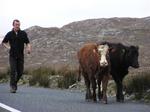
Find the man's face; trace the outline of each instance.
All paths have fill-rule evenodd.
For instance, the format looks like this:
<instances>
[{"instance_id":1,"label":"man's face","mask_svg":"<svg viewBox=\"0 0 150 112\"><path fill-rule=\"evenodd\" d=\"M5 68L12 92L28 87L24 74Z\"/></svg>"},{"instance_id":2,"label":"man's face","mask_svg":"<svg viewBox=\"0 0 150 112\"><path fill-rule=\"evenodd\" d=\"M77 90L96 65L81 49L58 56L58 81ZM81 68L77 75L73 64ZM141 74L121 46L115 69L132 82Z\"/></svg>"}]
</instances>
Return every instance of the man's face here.
<instances>
[{"instance_id":1,"label":"man's face","mask_svg":"<svg viewBox=\"0 0 150 112\"><path fill-rule=\"evenodd\" d=\"M20 22L15 21L13 25L14 30L17 31L20 29Z\"/></svg>"}]
</instances>

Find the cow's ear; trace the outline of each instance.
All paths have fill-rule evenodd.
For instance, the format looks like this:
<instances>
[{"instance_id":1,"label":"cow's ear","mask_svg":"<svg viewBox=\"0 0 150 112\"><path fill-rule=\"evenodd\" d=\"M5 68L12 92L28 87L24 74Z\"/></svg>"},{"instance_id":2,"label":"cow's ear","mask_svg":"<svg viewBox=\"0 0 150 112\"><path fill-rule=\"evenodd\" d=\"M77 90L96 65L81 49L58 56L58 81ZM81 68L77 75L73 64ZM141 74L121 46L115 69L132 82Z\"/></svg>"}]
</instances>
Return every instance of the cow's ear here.
<instances>
[{"instance_id":1,"label":"cow's ear","mask_svg":"<svg viewBox=\"0 0 150 112\"><path fill-rule=\"evenodd\" d=\"M97 50L93 49L93 52L96 53L96 51Z\"/></svg>"},{"instance_id":2,"label":"cow's ear","mask_svg":"<svg viewBox=\"0 0 150 112\"><path fill-rule=\"evenodd\" d=\"M125 49L122 49L122 50L123 55L126 51Z\"/></svg>"},{"instance_id":3,"label":"cow's ear","mask_svg":"<svg viewBox=\"0 0 150 112\"><path fill-rule=\"evenodd\" d=\"M116 49L111 47L109 48L109 52L113 53L114 51L115 53Z\"/></svg>"},{"instance_id":4,"label":"cow's ear","mask_svg":"<svg viewBox=\"0 0 150 112\"><path fill-rule=\"evenodd\" d=\"M139 46L136 46L137 50L139 50Z\"/></svg>"},{"instance_id":5,"label":"cow's ear","mask_svg":"<svg viewBox=\"0 0 150 112\"><path fill-rule=\"evenodd\" d=\"M93 49L94 54L95 53L98 53L98 49Z\"/></svg>"},{"instance_id":6,"label":"cow's ear","mask_svg":"<svg viewBox=\"0 0 150 112\"><path fill-rule=\"evenodd\" d=\"M126 53L125 51L126 56L128 56L128 58L131 54L132 50L130 47L126 47L125 49Z\"/></svg>"}]
</instances>

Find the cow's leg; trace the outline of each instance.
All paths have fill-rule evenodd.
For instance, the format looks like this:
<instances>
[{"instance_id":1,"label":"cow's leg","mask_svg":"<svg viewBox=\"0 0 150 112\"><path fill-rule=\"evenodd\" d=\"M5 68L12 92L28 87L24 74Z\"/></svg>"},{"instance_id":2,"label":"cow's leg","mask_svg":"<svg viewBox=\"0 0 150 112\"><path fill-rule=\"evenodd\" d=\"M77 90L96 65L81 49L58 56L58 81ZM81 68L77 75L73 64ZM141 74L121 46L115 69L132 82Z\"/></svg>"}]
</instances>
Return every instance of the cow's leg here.
<instances>
[{"instance_id":1,"label":"cow's leg","mask_svg":"<svg viewBox=\"0 0 150 112\"><path fill-rule=\"evenodd\" d=\"M109 75L107 74L105 75L104 76L102 81L102 85L103 99L103 103L106 104L107 104L107 88L109 77Z\"/></svg>"},{"instance_id":2,"label":"cow's leg","mask_svg":"<svg viewBox=\"0 0 150 112\"><path fill-rule=\"evenodd\" d=\"M89 101L91 99L91 95L90 84L90 80L86 77L84 77L86 88L86 93L85 100Z\"/></svg>"},{"instance_id":3,"label":"cow's leg","mask_svg":"<svg viewBox=\"0 0 150 112\"><path fill-rule=\"evenodd\" d=\"M117 83L117 98L118 96L117 101L120 102L124 102L123 88L123 83L122 82L125 75L123 74L121 74L119 75L123 77L119 77L119 79Z\"/></svg>"},{"instance_id":4,"label":"cow's leg","mask_svg":"<svg viewBox=\"0 0 150 112\"><path fill-rule=\"evenodd\" d=\"M119 97L120 101L118 102L124 102L123 87L122 78L121 78L118 85L118 89Z\"/></svg>"},{"instance_id":5,"label":"cow's leg","mask_svg":"<svg viewBox=\"0 0 150 112\"><path fill-rule=\"evenodd\" d=\"M114 77L115 82L117 87L116 100L118 102L123 102L124 101L123 88L122 80L118 78L116 78Z\"/></svg>"},{"instance_id":6,"label":"cow's leg","mask_svg":"<svg viewBox=\"0 0 150 112\"><path fill-rule=\"evenodd\" d=\"M79 69L78 74L77 81L81 81L81 77L82 69L80 65L79 64Z\"/></svg>"},{"instance_id":7,"label":"cow's leg","mask_svg":"<svg viewBox=\"0 0 150 112\"><path fill-rule=\"evenodd\" d=\"M91 97L93 97L93 101L96 102L97 101L96 96L96 81L95 77L92 77L91 79L93 92L93 96Z\"/></svg>"},{"instance_id":8,"label":"cow's leg","mask_svg":"<svg viewBox=\"0 0 150 112\"><path fill-rule=\"evenodd\" d=\"M99 76L97 80L98 86L98 94L99 102L101 100L103 95L101 91L101 83L103 76L101 76L103 75Z\"/></svg>"},{"instance_id":9,"label":"cow's leg","mask_svg":"<svg viewBox=\"0 0 150 112\"><path fill-rule=\"evenodd\" d=\"M117 92L116 96L117 98L117 102L123 102L124 101L123 88L122 81L118 81L120 82L117 82Z\"/></svg>"},{"instance_id":10,"label":"cow's leg","mask_svg":"<svg viewBox=\"0 0 150 112\"><path fill-rule=\"evenodd\" d=\"M120 93L121 94L120 90L121 91L120 87L121 89L121 82L119 76L118 78L116 74L118 73L115 74L112 74L112 76L115 82L117 87L116 100L118 102L122 101L121 100L120 95L121 97Z\"/></svg>"}]
</instances>

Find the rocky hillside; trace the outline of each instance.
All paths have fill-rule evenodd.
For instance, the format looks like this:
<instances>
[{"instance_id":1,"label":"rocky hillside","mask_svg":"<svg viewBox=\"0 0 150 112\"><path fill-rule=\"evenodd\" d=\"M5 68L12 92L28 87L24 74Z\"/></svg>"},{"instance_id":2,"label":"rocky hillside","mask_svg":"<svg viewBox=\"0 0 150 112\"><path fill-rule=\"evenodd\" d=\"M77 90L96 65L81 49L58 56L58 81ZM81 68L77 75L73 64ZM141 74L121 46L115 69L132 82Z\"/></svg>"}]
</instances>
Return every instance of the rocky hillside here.
<instances>
[{"instance_id":1,"label":"rocky hillside","mask_svg":"<svg viewBox=\"0 0 150 112\"><path fill-rule=\"evenodd\" d=\"M94 42L106 40L106 41L115 42L120 42L126 45L138 45L140 48L140 55L139 59L141 67L139 70L148 69L150 66L150 49L149 51L150 45L150 17L145 17L147 18L111 18L107 19L103 18L99 19L92 19L74 22L66 25L61 28L52 27L48 28L43 28L38 26L34 26L27 29L26 30L31 41L33 50L31 55L26 55L26 59L25 60L26 67L47 66L51 66L58 67L66 65L76 66L78 64L77 60L76 53L78 50L84 43L89 42ZM7 60L7 53L1 47L0 50L0 68L5 67L8 65Z\"/></svg>"}]
</instances>

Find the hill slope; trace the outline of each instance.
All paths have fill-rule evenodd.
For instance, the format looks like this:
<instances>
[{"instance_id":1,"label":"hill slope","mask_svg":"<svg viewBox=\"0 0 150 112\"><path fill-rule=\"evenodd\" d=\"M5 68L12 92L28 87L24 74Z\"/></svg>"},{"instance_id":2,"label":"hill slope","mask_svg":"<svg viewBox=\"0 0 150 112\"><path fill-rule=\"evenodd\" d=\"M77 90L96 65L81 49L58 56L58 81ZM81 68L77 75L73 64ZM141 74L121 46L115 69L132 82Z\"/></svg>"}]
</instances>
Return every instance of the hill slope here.
<instances>
[{"instance_id":1,"label":"hill slope","mask_svg":"<svg viewBox=\"0 0 150 112\"><path fill-rule=\"evenodd\" d=\"M140 70L146 69L150 67L150 50L149 52L150 44L150 17L145 17L147 18L111 18L107 19L103 18L99 19L92 19L81 21L74 22L66 25L61 28L52 27L50 28L43 28L38 26L34 26L27 29L26 30L31 41L33 51L31 55L27 56L26 57L25 61L26 65L26 67L45 66L54 66L58 67L63 65L67 65L76 66L78 62L77 60L76 53L78 50L84 43L89 42L94 42L106 40L106 41L115 42L120 42L126 45L138 45L140 48L140 55L139 59L141 67ZM0 67L6 67L8 64L6 59L8 58L6 53L1 47L0 54L1 52L0 61Z\"/></svg>"}]
</instances>

